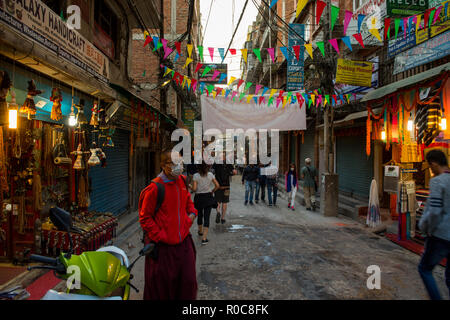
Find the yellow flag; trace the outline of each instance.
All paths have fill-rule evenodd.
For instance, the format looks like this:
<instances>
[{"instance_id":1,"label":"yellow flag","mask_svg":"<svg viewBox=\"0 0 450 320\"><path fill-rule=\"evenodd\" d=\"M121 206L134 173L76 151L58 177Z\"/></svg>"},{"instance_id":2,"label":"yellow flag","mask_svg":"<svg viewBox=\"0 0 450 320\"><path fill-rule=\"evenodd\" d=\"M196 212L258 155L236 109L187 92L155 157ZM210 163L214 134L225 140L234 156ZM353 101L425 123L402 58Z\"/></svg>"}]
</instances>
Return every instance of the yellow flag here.
<instances>
[{"instance_id":1,"label":"yellow flag","mask_svg":"<svg viewBox=\"0 0 450 320\"><path fill-rule=\"evenodd\" d=\"M217 92L216 91L212 91L212 94L214 98L216 98Z\"/></svg>"},{"instance_id":2,"label":"yellow flag","mask_svg":"<svg viewBox=\"0 0 450 320\"><path fill-rule=\"evenodd\" d=\"M182 88L184 89L186 82L186 78L188 77L184 76L183 77Z\"/></svg>"},{"instance_id":3,"label":"yellow flag","mask_svg":"<svg viewBox=\"0 0 450 320\"><path fill-rule=\"evenodd\" d=\"M230 80L228 84L229 85L231 85L236 79L236 78L232 76L231 75Z\"/></svg>"},{"instance_id":4,"label":"yellow flag","mask_svg":"<svg viewBox=\"0 0 450 320\"><path fill-rule=\"evenodd\" d=\"M147 32L145 29L144 34L145 39L147 36L149 36L148 30Z\"/></svg>"},{"instance_id":5,"label":"yellow flag","mask_svg":"<svg viewBox=\"0 0 450 320\"><path fill-rule=\"evenodd\" d=\"M308 2L308 0L298 0L297 4L296 17L300 16L299 15L302 11L305 6Z\"/></svg>"},{"instance_id":6,"label":"yellow flag","mask_svg":"<svg viewBox=\"0 0 450 320\"><path fill-rule=\"evenodd\" d=\"M245 63L247 63L247 51L249 50L245 49L241 49L242 54L244 58Z\"/></svg>"},{"instance_id":7,"label":"yellow flag","mask_svg":"<svg viewBox=\"0 0 450 320\"><path fill-rule=\"evenodd\" d=\"M306 44L304 45L306 50L311 58L312 60L313 58L312 44Z\"/></svg>"},{"instance_id":8,"label":"yellow flag","mask_svg":"<svg viewBox=\"0 0 450 320\"><path fill-rule=\"evenodd\" d=\"M324 97L324 108L327 104L327 102L328 102L326 97Z\"/></svg>"},{"instance_id":9,"label":"yellow flag","mask_svg":"<svg viewBox=\"0 0 450 320\"><path fill-rule=\"evenodd\" d=\"M172 69L168 68L167 67L166 73L165 71L164 77L173 71Z\"/></svg>"},{"instance_id":10,"label":"yellow flag","mask_svg":"<svg viewBox=\"0 0 450 320\"><path fill-rule=\"evenodd\" d=\"M223 89L221 92L223 97L224 95L225 97L225 91L227 90Z\"/></svg>"},{"instance_id":11,"label":"yellow flag","mask_svg":"<svg viewBox=\"0 0 450 320\"><path fill-rule=\"evenodd\" d=\"M421 15L417 15L416 32L415 30L416 34L417 34L421 21L422 16ZM426 22L425 23L426 25Z\"/></svg>"},{"instance_id":12,"label":"yellow flag","mask_svg":"<svg viewBox=\"0 0 450 320\"><path fill-rule=\"evenodd\" d=\"M184 66L183 67L184 70L187 66L188 68L188 65L194 60L188 57L187 59L186 57L186 62Z\"/></svg>"},{"instance_id":13,"label":"yellow flag","mask_svg":"<svg viewBox=\"0 0 450 320\"><path fill-rule=\"evenodd\" d=\"M251 103L250 102L254 95L248 95L247 98L247 103Z\"/></svg>"},{"instance_id":14,"label":"yellow flag","mask_svg":"<svg viewBox=\"0 0 450 320\"><path fill-rule=\"evenodd\" d=\"M285 108L285 106L288 101L288 100L284 95L283 97L283 101L282 108Z\"/></svg>"},{"instance_id":15,"label":"yellow flag","mask_svg":"<svg viewBox=\"0 0 450 320\"><path fill-rule=\"evenodd\" d=\"M311 99L313 103L314 106L315 104L315 95L311 94Z\"/></svg>"},{"instance_id":16,"label":"yellow flag","mask_svg":"<svg viewBox=\"0 0 450 320\"><path fill-rule=\"evenodd\" d=\"M193 48L193 45L191 44L187 44L188 57L191 57L192 52Z\"/></svg>"},{"instance_id":17,"label":"yellow flag","mask_svg":"<svg viewBox=\"0 0 450 320\"><path fill-rule=\"evenodd\" d=\"M162 87L166 86L171 80L170 78L169 80L162 84Z\"/></svg>"},{"instance_id":18,"label":"yellow flag","mask_svg":"<svg viewBox=\"0 0 450 320\"><path fill-rule=\"evenodd\" d=\"M379 29L374 28L372 29L370 29L369 32L381 42L382 42L381 36L378 30Z\"/></svg>"},{"instance_id":19,"label":"yellow flag","mask_svg":"<svg viewBox=\"0 0 450 320\"><path fill-rule=\"evenodd\" d=\"M269 100L277 91L277 89L271 89L271 93L269 97Z\"/></svg>"},{"instance_id":20,"label":"yellow flag","mask_svg":"<svg viewBox=\"0 0 450 320\"><path fill-rule=\"evenodd\" d=\"M187 81L188 88L190 88L191 84L191 79L189 78L187 78L186 83Z\"/></svg>"}]
</instances>

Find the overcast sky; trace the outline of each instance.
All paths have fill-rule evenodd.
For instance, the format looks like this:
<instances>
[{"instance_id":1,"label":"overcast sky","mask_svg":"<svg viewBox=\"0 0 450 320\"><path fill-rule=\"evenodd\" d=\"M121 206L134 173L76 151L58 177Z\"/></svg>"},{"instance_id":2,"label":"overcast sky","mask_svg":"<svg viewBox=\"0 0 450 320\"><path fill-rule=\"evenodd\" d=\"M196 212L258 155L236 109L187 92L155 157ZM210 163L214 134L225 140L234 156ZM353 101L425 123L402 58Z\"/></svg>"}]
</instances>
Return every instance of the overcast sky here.
<instances>
[{"instance_id":1,"label":"overcast sky","mask_svg":"<svg viewBox=\"0 0 450 320\"><path fill-rule=\"evenodd\" d=\"M204 47L204 59L206 63L220 63L221 59L217 48L223 48L226 50L232 37L233 33L245 4L245 0L200 0L201 22L203 27L204 39L203 45ZM228 52L224 63L228 64L228 79L232 76L239 78L241 77L240 64L241 54L240 49L244 48L245 41L247 36L248 28L256 18L258 12L252 0L249 0L241 22L232 43L231 48L238 49L235 57ZM212 62L209 52L208 47L215 47L214 59ZM209 22L207 19L211 7ZM234 13L233 10L233 2L234 4Z\"/></svg>"}]
</instances>

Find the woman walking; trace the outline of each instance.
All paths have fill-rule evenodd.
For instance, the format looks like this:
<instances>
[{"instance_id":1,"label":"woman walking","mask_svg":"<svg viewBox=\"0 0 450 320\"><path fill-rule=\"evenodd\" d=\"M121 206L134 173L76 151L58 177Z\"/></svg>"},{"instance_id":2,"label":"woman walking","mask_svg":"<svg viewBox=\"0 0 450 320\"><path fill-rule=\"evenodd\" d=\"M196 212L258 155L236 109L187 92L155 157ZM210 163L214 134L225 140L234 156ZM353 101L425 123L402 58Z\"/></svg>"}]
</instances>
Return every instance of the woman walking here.
<instances>
[{"instance_id":1,"label":"woman walking","mask_svg":"<svg viewBox=\"0 0 450 320\"><path fill-rule=\"evenodd\" d=\"M286 192L288 193L288 208L292 209L293 211L295 210L294 205L295 207L295 196L297 191L298 185L298 180L297 176L296 167L294 163L292 163L288 172L286 172L285 177Z\"/></svg>"},{"instance_id":2,"label":"woman walking","mask_svg":"<svg viewBox=\"0 0 450 320\"><path fill-rule=\"evenodd\" d=\"M195 173L193 177L193 182L192 191L196 193L194 199L194 205L198 212L198 217L197 221L198 227L198 235L202 237L202 246L209 242L207 238L208 232L211 209L215 207L217 208L217 203L213 195L213 193L220 187L213 173L209 172L210 166L203 162L198 168L198 173Z\"/></svg>"}]
</instances>

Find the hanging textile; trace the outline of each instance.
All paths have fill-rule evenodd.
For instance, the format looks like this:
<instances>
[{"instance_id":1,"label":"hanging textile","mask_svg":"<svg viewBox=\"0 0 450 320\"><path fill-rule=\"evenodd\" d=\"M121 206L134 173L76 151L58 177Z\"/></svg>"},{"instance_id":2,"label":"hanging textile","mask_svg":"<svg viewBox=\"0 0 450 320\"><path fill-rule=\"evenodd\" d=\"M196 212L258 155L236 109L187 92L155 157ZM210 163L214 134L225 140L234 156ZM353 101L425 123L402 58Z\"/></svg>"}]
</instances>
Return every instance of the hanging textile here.
<instances>
[{"instance_id":1,"label":"hanging textile","mask_svg":"<svg viewBox=\"0 0 450 320\"><path fill-rule=\"evenodd\" d=\"M375 227L381 224L380 205L379 206L378 188L377 183L375 179L373 179L371 183L370 190L369 206L366 220L366 224L370 227Z\"/></svg>"}]
</instances>

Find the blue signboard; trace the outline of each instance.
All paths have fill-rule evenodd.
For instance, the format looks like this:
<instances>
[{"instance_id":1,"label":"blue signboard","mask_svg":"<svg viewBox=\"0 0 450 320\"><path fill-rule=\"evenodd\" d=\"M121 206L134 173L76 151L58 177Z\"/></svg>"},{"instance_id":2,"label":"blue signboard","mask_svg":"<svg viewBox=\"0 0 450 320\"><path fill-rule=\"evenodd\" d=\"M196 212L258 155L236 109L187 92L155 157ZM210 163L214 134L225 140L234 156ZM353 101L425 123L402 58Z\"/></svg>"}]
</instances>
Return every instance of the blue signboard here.
<instances>
[{"instance_id":1,"label":"blue signboard","mask_svg":"<svg viewBox=\"0 0 450 320\"><path fill-rule=\"evenodd\" d=\"M287 78L286 91L290 91L303 90L304 88L304 40L305 26L302 24L289 24L290 28L288 38L289 58L287 62ZM298 45L300 46L299 60L298 61L292 48L292 47Z\"/></svg>"},{"instance_id":2,"label":"blue signboard","mask_svg":"<svg viewBox=\"0 0 450 320\"><path fill-rule=\"evenodd\" d=\"M389 58L395 57L397 54L415 46L416 42L416 36L415 32L411 32L405 39L403 33L398 34L397 40L393 40L389 41L387 56Z\"/></svg>"},{"instance_id":3,"label":"blue signboard","mask_svg":"<svg viewBox=\"0 0 450 320\"><path fill-rule=\"evenodd\" d=\"M394 68L394 75L410 69L430 62L444 57L448 55L450 51L450 30L444 33L433 38L410 49L400 54L395 57Z\"/></svg>"}]
</instances>

